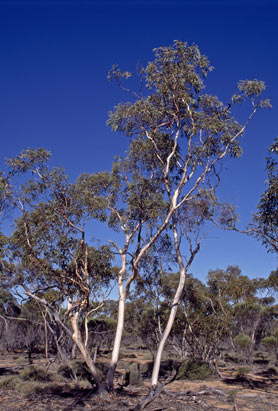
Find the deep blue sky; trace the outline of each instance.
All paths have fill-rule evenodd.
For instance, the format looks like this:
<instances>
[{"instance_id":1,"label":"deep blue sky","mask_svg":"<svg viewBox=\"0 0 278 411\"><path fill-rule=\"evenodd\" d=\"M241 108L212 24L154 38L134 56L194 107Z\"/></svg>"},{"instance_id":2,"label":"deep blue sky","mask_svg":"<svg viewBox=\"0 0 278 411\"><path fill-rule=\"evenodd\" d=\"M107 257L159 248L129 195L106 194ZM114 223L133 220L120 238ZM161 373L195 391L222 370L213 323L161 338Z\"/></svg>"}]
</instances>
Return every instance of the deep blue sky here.
<instances>
[{"instance_id":1,"label":"deep blue sky","mask_svg":"<svg viewBox=\"0 0 278 411\"><path fill-rule=\"evenodd\" d=\"M277 134L278 72L278 5L276 1L197 0L193 1L162 0L136 1L38 1L0 1L0 104L1 168L5 157L16 156L23 148L45 147L53 153L53 164L64 167L72 180L83 172L92 172L110 169L114 155L123 153L127 145L127 138L113 134L105 124L108 112L113 106L127 97L106 80L107 72L115 62L123 69L133 70L138 62L144 64L152 58L153 47L170 45L175 39L198 44L202 53L207 55L215 69L208 77L208 91L219 96L225 103L236 90L235 85L240 79L255 78L264 80L268 86L267 96L272 100L273 110L259 112L249 128L242 142L244 153L241 159L228 163L222 178L221 198L237 205L242 228L249 222L264 189L266 150ZM266 276L277 267L277 257L267 253L259 243L245 236L233 233L224 233L214 230L206 241L191 271L203 280L209 269L235 264L239 265L243 272L251 277ZM96 236L105 237L107 233L99 231Z\"/></svg>"}]
</instances>

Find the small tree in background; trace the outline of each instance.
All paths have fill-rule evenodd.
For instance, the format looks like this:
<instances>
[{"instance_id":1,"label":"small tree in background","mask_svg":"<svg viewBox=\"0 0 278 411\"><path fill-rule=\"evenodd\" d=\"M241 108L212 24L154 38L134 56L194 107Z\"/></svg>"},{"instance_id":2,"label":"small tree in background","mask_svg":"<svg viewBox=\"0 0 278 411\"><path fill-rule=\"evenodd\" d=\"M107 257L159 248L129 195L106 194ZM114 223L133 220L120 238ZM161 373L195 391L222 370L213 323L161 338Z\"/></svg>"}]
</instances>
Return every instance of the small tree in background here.
<instances>
[{"instance_id":1,"label":"small tree in background","mask_svg":"<svg viewBox=\"0 0 278 411\"><path fill-rule=\"evenodd\" d=\"M252 348L252 340L247 335L243 333L238 333L234 339L235 346L237 350L238 351L242 354L244 359L245 359L246 363L250 363L251 359L250 355L250 351Z\"/></svg>"},{"instance_id":2,"label":"small tree in background","mask_svg":"<svg viewBox=\"0 0 278 411\"><path fill-rule=\"evenodd\" d=\"M263 338L261 342L264 347L266 347L266 349L274 353L276 357L276 360L278 360L278 328L276 328L271 336L270 336Z\"/></svg>"}]
</instances>

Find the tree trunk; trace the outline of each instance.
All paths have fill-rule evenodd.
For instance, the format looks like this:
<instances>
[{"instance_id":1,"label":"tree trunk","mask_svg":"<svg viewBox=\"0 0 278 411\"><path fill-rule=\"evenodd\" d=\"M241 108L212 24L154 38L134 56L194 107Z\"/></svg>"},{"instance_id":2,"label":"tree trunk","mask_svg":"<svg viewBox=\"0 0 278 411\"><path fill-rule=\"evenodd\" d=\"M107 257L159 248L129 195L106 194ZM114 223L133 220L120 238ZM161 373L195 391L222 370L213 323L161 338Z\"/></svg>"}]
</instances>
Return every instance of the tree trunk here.
<instances>
[{"instance_id":1,"label":"tree trunk","mask_svg":"<svg viewBox=\"0 0 278 411\"><path fill-rule=\"evenodd\" d=\"M177 310L179 301L182 293L185 282L185 267L180 272L180 276L178 288L177 288L171 309L171 310L166 327L162 335L158 348L154 364L152 376L152 386L156 387L158 383L159 372L161 363L162 355L166 341L172 329Z\"/></svg>"},{"instance_id":2,"label":"tree trunk","mask_svg":"<svg viewBox=\"0 0 278 411\"><path fill-rule=\"evenodd\" d=\"M180 251L180 243L177 229L176 220L173 216L173 230L175 246L175 249L179 266L180 273L179 284L176 291L167 324L160 341L157 352L153 370L151 383L153 387L156 387L158 383L159 372L160 368L163 350L168 337L172 329L178 307L179 302L181 297L185 282L186 274L200 248L200 241L193 250L191 248L191 254L189 259L186 265L184 265L182 255Z\"/></svg>"},{"instance_id":3,"label":"tree trunk","mask_svg":"<svg viewBox=\"0 0 278 411\"><path fill-rule=\"evenodd\" d=\"M33 364L32 355L32 350L29 346L28 351L28 364L31 365Z\"/></svg>"},{"instance_id":4,"label":"tree trunk","mask_svg":"<svg viewBox=\"0 0 278 411\"><path fill-rule=\"evenodd\" d=\"M48 333L46 319L45 313L44 315L42 311L42 313L44 322L44 331L45 347L45 357L48 362L49 355L48 350Z\"/></svg>"},{"instance_id":5,"label":"tree trunk","mask_svg":"<svg viewBox=\"0 0 278 411\"><path fill-rule=\"evenodd\" d=\"M71 350L71 360L77 359L76 358L76 350L77 346L74 342Z\"/></svg>"},{"instance_id":6,"label":"tree trunk","mask_svg":"<svg viewBox=\"0 0 278 411\"><path fill-rule=\"evenodd\" d=\"M118 362L121 342L123 331L124 326L125 304L126 297L122 286L119 287L120 295L118 310L118 319L116 332L114 342L111 360L107 373L106 380L106 387L109 392L113 391L113 384L116 367Z\"/></svg>"},{"instance_id":7,"label":"tree trunk","mask_svg":"<svg viewBox=\"0 0 278 411\"><path fill-rule=\"evenodd\" d=\"M99 388L99 386L101 382L99 373L97 369L94 364L89 352L88 351L82 341L78 325L78 312L71 316L71 323L73 331L72 338L75 344L76 344L80 351L85 362L89 369L92 376L93 381Z\"/></svg>"}]
</instances>

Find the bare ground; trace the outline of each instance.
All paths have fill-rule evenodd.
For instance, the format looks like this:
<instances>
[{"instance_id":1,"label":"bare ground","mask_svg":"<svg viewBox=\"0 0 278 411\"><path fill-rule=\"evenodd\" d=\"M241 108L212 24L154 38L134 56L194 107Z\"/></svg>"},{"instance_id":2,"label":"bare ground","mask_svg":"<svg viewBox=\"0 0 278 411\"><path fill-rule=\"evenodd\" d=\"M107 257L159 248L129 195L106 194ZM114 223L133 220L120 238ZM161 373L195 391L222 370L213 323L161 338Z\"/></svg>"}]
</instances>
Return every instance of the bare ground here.
<instances>
[{"instance_id":1,"label":"bare ground","mask_svg":"<svg viewBox=\"0 0 278 411\"><path fill-rule=\"evenodd\" d=\"M266 374L262 367L256 366L246 377L241 379L235 377L235 368L231 367L222 369L223 380L215 379L203 381L175 381L166 386L164 391L150 404L146 407L147 411L175 410L180 411L199 411L203 410L216 411L249 411L253 410L260 411L278 411L278 376ZM113 396L96 396L91 394L89 390L66 390L57 394L23 395L13 391L0 391L0 411L24 411L28 410L41 411L64 411L77 410L112 411L131 410L142 400L149 390L150 380L145 380L141 387L128 387L117 390ZM15 364L14 356L0 356L0 374L7 375L19 367ZM41 359L37 358L35 363L42 363ZM57 380L57 385L61 383Z\"/></svg>"}]
</instances>

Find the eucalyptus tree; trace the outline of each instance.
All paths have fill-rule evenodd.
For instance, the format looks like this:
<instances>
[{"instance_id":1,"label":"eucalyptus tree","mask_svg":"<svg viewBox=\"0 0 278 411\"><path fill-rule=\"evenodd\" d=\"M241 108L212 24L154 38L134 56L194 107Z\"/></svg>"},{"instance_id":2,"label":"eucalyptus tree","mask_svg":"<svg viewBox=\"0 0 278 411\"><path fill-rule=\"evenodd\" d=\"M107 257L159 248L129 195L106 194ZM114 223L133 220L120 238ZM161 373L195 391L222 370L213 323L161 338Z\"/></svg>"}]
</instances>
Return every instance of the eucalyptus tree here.
<instances>
[{"instance_id":1,"label":"eucalyptus tree","mask_svg":"<svg viewBox=\"0 0 278 411\"><path fill-rule=\"evenodd\" d=\"M7 175L0 171L0 225L9 209L9 180ZM4 257L5 251L5 247L7 243L7 237L3 234L1 230L0 231L0 258ZM0 227L1 229L1 224Z\"/></svg>"},{"instance_id":2,"label":"eucalyptus tree","mask_svg":"<svg viewBox=\"0 0 278 411\"><path fill-rule=\"evenodd\" d=\"M108 391L113 391L113 383L124 327L125 306L131 285L138 274L138 265L141 257L137 258L143 246L148 243L151 234L162 220L165 213L165 203L160 189L161 183L159 176L154 174L152 178L148 178L150 170L156 171L151 156L146 146L139 141L130 144L125 157L115 159L111 173L85 174L81 175L78 181L78 185L86 187L89 198L96 184L105 193L103 199L105 200L108 226L112 229L122 234L119 238L109 241L119 259L120 265L118 272L118 289L119 293L117 323L111 359L106 378L106 384ZM123 237L123 245L121 243Z\"/></svg>"},{"instance_id":3,"label":"eucalyptus tree","mask_svg":"<svg viewBox=\"0 0 278 411\"><path fill-rule=\"evenodd\" d=\"M259 346L261 339L271 326L277 309L274 298L270 296L267 287L267 280L263 279L251 279L241 273L241 270L236 266L230 266L225 270L214 270L209 272L207 282L210 290L210 294L214 295L215 306L219 308L220 313L219 318L219 324L222 318L228 320L227 336L233 348L235 348L233 342L237 342L238 347L242 341L243 345L248 342L248 352L250 359L255 348Z\"/></svg>"},{"instance_id":4,"label":"eucalyptus tree","mask_svg":"<svg viewBox=\"0 0 278 411\"><path fill-rule=\"evenodd\" d=\"M253 216L253 223L251 227L251 234L257 237L267 249L270 252L278 253L278 159L278 139L277 137L268 149L269 154L266 160L267 181L266 179L267 187L260 200L257 213Z\"/></svg>"},{"instance_id":5,"label":"eucalyptus tree","mask_svg":"<svg viewBox=\"0 0 278 411\"><path fill-rule=\"evenodd\" d=\"M159 215L152 229L144 233L145 225L144 218L130 229L122 224L123 231L128 239L137 237L136 247L131 259L132 271L126 282L127 292L131 283L139 276L140 264L147 252L172 222L177 210L197 197L201 188L209 190L211 186L218 185L220 165L224 157L239 157L241 152L239 140L243 135L248 124L259 108L270 107L270 100L262 100L261 95L265 88L265 83L257 80L243 80L238 83L238 93L233 96L229 104L224 105L217 97L204 93L204 80L212 69L207 57L201 54L197 46L175 41L173 46L154 49L155 59L139 70L139 92L129 89L123 83L132 76L130 72L122 72L114 65L109 74L109 79L116 82L120 87L130 93L130 101L118 105L110 112L108 123L114 131L127 135L130 139L130 147L133 151L133 163L149 185L158 186L152 193L159 193L163 200L163 214ZM232 106L248 99L251 103L250 113L243 125L239 124L232 115ZM122 305L120 317L123 325L125 291L123 295L123 280L126 273L126 264L123 262L119 284ZM113 374L117 363L118 351L116 345L112 358L110 378ZM130 240L122 247L116 246L119 253L126 258ZM121 339L122 325L120 325L116 337L117 341ZM114 211L115 216L121 225L121 216ZM144 157L136 158L136 154L143 151ZM158 384L155 378L153 385Z\"/></svg>"},{"instance_id":6,"label":"eucalyptus tree","mask_svg":"<svg viewBox=\"0 0 278 411\"><path fill-rule=\"evenodd\" d=\"M105 219L102 198L99 198L97 191L90 193L90 200L85 196L81 185L69 183L67 177L61 169L51 168L47 165L50 153L43 149L33 150L26 149L18 156L7 161L10 171L10 175L14 178L18 173L22 179L24 174L31 173L26 176L25 181L19 188L14 186L10 195L13 205L17 207L20 213L15 222L15 228L10 238L10 256L14 269L13 285L20 285L26 295L43 307L47 318L47 328L57 343L57 348L62 356L62 351L59 346L59 341L64 333L70 336L79 349L85 361L97 386L100 382L100 377L88 350L88 318L97 308L103 304L104 294L113 277L111 261L112 256L107 245L96 248L88 244L86 236L87 221L94 218L101 220ZM47 298L45 293L51 290L58 292L57 300ZM67 326L69 320L71 327ZM60 335L56 334L58 328Z\"/></svg>"},{"instance_id":7,"label":"eucalyptus tree","mask_svg":"<svg viewBox=\"0 0 278 411\"><path fill-rule=\"evenodd\" d=\"M173 249L175 257L175 261L178 267L178 279L176 276L176 285L172 290L172 295L170 299L169 312L158 346L152 374L152 385L156 386L158 382L159 371L163 352L166 342L173 328L178 309L179 304L189 298L190 278L187 274L190 267L199 251L203 241L214 226L211 220L218 220L222 227L230 226L235 223L236 217L234 213L234 208L228 204L219 204L212 186L208 191L200 187L197 195L192 199L181 205L172 218L170 227L173 233ZM216 315L216 309L213 305L212 300L207 296L208 292L199 293L200 299L197 304L202 305L202 300L206 300L204 306L208 305L205 316L207 316L210 310L214 310L215 318L215 324L220 322ZM184 328L191 332L191 337L194 336L194 342L199 341L196 337L198 333L189 321L189 307L183 306L183 315L186 324ZM202 352L198 359L204 361L209 361L211 356L212 351L205 352L208 347L216 349L216 344L207 344L202 348L202 341L199 345L199 353ZM185 337L189 336L182 333L187 340L187 345L190 338ZM193 349L193 355L196 358L195 350ZM211 322L213 322L213 315L211 315ZM196 312L196 306L193 310Z\"/></svg>"}]
</instances>

